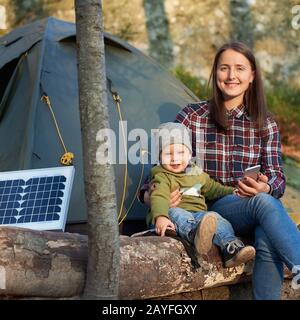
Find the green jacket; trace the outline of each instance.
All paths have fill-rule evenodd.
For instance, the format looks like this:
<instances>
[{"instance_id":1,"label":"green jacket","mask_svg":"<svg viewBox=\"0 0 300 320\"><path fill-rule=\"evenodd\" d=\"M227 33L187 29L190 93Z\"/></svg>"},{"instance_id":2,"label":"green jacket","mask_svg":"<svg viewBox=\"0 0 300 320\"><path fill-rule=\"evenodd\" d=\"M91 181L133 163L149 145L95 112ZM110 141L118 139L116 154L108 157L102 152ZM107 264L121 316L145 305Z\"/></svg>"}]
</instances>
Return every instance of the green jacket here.
<instances>
[{"instance_id":1,"label":"green jacket","mask_svg":"<svg viewBox=\"0 0 300 320\"><path fill-rule=\"evenodd\" d=\"M186 210L190 212L207 211L207 206L205 200L212 200L232 193L235 188L224 186L210 178L209 175L196 165L193 165L188 172L180 173L173 173L165 169L161 166L156 166L151 169L151 186L150 202L151 206L146 220L148 225L151 223L155 225L155 219L159 216L163 216L168 217L169 204L170 198L170 193L179 187L182 194L182 199L178 207Z\"/></svg>"}]
</instances>

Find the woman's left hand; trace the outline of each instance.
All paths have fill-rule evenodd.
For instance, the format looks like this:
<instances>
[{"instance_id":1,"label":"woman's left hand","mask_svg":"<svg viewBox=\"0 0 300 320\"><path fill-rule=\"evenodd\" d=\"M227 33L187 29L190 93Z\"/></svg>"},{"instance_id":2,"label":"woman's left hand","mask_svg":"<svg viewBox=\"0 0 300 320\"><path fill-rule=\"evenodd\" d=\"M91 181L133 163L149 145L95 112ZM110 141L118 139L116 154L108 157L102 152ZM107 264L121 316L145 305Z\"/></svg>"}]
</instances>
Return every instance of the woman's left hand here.
<instances>
[{"instance_id":1,"label":"woman's left hand","mask_svg":"<svg viewBox=\"0 0 300 320\"><path fill-rule=\"evenodd\" d=\"M270 191L270 187L267 182L268 182L268 178L267 176L262 174L263 173L259 173L257 181L253 179L250 177L246 177L242 180L238 182L238 188L235 194L241 197L251 197L263 192L263 193L267 193Z\"/></svg>"}]
</instances>

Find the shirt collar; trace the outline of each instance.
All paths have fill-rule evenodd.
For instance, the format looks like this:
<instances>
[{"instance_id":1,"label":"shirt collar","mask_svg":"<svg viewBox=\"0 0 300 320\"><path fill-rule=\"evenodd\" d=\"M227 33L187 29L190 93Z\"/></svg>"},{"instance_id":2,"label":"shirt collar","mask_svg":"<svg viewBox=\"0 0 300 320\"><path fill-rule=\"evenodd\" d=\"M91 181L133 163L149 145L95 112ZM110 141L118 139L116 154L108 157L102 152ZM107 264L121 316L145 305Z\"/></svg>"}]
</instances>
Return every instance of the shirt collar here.
<instances>
[{"instance_id":1,"label":"shirt collar","mask_svg":"<svg viewBox=\"0 0 300 320\"><path fill-rule=\"evenodd\" d=\"M234 108L229 111L226 111L226 114L230 117L241 118L242 115L245 115L249 120L250 118L248 114L246 106L243 104L240 105Z\"/></svg>"}]
</instances>

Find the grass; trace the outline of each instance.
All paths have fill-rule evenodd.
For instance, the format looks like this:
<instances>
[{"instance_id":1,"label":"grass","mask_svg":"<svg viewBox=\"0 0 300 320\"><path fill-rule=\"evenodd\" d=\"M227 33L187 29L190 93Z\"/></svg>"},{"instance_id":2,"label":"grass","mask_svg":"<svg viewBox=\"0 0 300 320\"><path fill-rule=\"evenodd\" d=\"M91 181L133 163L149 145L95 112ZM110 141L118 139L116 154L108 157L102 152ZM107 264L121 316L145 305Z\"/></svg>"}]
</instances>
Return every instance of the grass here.
<instances>
[{"instance_id":1,"label":"grass","mask_svg":"<svg viewBox=\"0 0 300 320\"><path fill-rule=\"evenodd\" d=\"M267 90L266 93L268 105L270 110L273 114L279 124L282 137L282 143L289 145L293 145L296 149L300 150L300 89L292 87L288 85L283 83L284 84L275 84L272 88Z\"/></svg>"},{"instance_id":2,"label":"grass","mask_svg":"<svg viewBox=\"0 0 300 320\"><path fill-rule=\"evenodd\" d=\"M209 95L209 90L207 86L207 81L203 79L194 76L189 72L185 70L183 66L178 66L171 70L171 73L183 83L198 97L202 100L204 100L208 99Z\"/></svg>"},{"instance_id":3,"label":"grass","mask_svg":"<svg viewBox=\"0 0 300 320\"><path fill-rule=\"evenodd\" d=\"M288 157L285 157L283 158L284 162L284 171L286 178L287 185L288 185L296 189L296 190L300 190L300 178L299 180L300 174L300 163Z\"/></svg>"}]
</instances>

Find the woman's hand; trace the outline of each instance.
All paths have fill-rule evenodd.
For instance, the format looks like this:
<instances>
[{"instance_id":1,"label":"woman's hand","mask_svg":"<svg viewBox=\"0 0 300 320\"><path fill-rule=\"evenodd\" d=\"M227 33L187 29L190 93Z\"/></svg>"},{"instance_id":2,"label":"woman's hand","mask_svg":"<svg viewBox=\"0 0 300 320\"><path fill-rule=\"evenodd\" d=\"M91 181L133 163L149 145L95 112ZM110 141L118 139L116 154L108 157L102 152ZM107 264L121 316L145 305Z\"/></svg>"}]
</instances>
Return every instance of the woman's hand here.
<instances>
[{"instance_id":1,"label":"woman's hand","mask_svg":"<svg viewBox=\"0 0 300 320\"><path fill-rule=\"evenodd\" d=\"M270 189L270 185L268 185L268 178L267 176L262 174L263 173L259 173L257 181L249 177L245 177L243 180L238 182L238 188L236 192L235 190L235 194L241 197L251 197L256 195L259 193L269 193Z\"/></svg>"},{"instance_id":2,"label":"woman's hand","mask_svg":"<svg viewBox=\"0 0 300 320\"><path fill-rule=\"evenodd\" d=\"M144 204L145 204L150 207L150 195L149 191L145 191L144 194L144 199L143 197Z\"/></svg>"},{"instance_id":3,"label":"woman's hand","mask_svg":"<svg viewBox=\"0 0 300 320\"><path fill-rule=\"evenodd\" d=\"M174 224L168 218L164 216L159 216L156 220L155 226L155 230L158 235L163 236L164 236L167 229L170 229L176 231L176 228Z\"/></svg>"},{"instance_id":4,"label":"woman's hand","mask_svg":"<svg viewBox=\"0 0 300 320\"><path fill-rule=\"evenodd\" d=\"M180 192L178 187L177 189L172 192L171 191L170 198L170 204L169 204L171 208L173 208L177 207L179 203L180 203L182 198L182 194Z\"/></svg>"},{"instance_id":5,"label":"woman's hand","mask_svg":"<svg viewBox=\"0 0 300 320\"><path fill-rule=\"evenodd\" d=\"M173 208L177 207L180 202L181 202L182 196L180 192L179 193L179 188L178 188L170 194L170 201L169 205L172 209ZM144 194L144 203L150 207L150 196L149 191L145 191Z\"/></svg>"}]
</instances>

